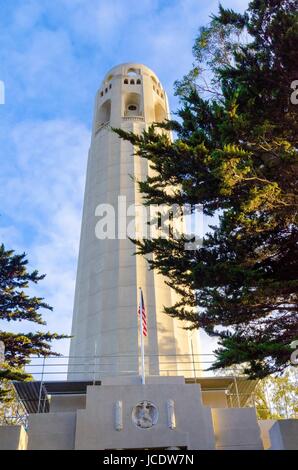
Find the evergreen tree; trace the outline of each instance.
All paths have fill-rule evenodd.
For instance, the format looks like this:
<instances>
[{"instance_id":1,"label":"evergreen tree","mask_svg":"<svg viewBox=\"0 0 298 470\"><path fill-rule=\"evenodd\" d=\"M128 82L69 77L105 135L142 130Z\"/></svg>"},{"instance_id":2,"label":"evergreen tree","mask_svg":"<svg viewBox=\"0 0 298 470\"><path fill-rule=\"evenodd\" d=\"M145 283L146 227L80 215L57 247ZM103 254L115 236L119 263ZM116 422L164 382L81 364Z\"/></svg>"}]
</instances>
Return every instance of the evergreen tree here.
<instances>
[{"instance_id":1,"label":"evergreen tree","mask_svg":"<svg viewBox=\"0 0 298 470\"><path fill-rule=\"evenodd\" d=\"M179 204L202 205L205 216L219 215L219 223L206 233L201 248L185 251L186 236L135 240L138 252L148 257L150 266L166 276L168 284L181 295L181 301L165 311L170 315L190 322L192 328L203 328L209 334L220 338L213 368L228 367L235 364L245 364L246 373L252 378L263 377L271 373L283 371L290 363L290 344L298 335L297 289L298 281L297 179L298 159L297 142L298 120L293 88L298 77L298 56L297 52L298 28L297 3L291 0L253 0L243 15L221 8L208 26L201 29L194 47L195 64L193 69L177 86L177 93L181 100L180 119L157 126L163 130L156 132L156 124L141 135L116 130L119 136L133 143L137 155L148 160L154 173L139 185L147 204ZM167 134L167 129L177 132L177 139L172 143Z\"/></svg>"},{"instance_id":2,"label":"evergreen tree","mask_svg":"<svg viewBox=\"0 0 298 470\"><path fill-rule=\"evenodd\" d=\"M28 272L27 267L28 262L25 254L18 255L12 250L6 250L3 244L0 247L0 320L10 322L28 321L42 325L46 325L42 317L40 309L53 310L42 298L27 295L25 291L29 286L30 283L36 284L46 276L44 275L39 275L38 271ZM30 375L24 372L25 365L29 363L31 355L48 356L58 354L51 351L51 341L58 339L67 338L67 336L54 333L37 331L33 333L14 333L0 330L0 341L4 342L5 348L5 362L0 365L0 399L6 395L6 385L8 380L26 380L30 379Z\"/></svg>"}]
</instances>

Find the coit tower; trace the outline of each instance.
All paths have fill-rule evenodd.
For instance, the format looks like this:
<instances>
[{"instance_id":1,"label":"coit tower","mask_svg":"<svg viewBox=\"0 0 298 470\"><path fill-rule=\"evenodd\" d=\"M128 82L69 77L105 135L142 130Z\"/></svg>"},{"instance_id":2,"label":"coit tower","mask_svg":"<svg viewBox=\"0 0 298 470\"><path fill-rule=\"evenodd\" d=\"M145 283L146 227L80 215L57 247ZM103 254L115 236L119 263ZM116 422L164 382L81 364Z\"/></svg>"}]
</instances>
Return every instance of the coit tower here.
<instances>
[{"instance_id":1,"label":"coit tower","mask_svg":"<svg viewBox=\"0 0 298 470\"><path fill-rule=\"evenodd\" d=\"M131 144L119 138L112 128L119 128L139 134L154 122L161 122L169 116L167 96L155 73L143 64L127 63L115 67L107 73L96 95L95 101L91 143L88 160L76 283L68 375L69 380L90 380L108 376L129 375L140 375L140 339L138 323L138 287L142 288L147 317L147 336L144 340L146 375L176 375L193 376L198 350L197 336L190 333L182 322L164 314L164 306L169 306L178 300L176 295L160 274L149 270L147 261L140 255L134 255L136 249L125 232L125 227L136 227L140 222L137 208L142 207L142 198L136 180L144 180L150 171L148 161L135 155ZM106 235L99 235L102 230Z\"/></svg>"}]
</instances>

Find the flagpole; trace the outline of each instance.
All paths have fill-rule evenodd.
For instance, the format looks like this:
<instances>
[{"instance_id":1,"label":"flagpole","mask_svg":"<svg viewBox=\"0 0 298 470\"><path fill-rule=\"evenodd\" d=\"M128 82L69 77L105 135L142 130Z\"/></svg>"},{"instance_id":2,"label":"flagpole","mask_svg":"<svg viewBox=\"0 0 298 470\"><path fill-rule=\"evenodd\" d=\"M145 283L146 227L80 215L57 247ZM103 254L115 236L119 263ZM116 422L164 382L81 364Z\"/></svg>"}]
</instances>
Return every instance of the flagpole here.
<instances>
[{"instance_id":1,"label":"flagpole","mask_svg":"<svg viewBox=\"0 0 298 470\"><path fill-rule=\"evenodd\" d=\"M145 383L145 367L144 348L143 329L143 309L142 292L141 288L139 288L140 294L140 329L141 349L141 382L143 386Z\"/></svg>"}]
</instances>

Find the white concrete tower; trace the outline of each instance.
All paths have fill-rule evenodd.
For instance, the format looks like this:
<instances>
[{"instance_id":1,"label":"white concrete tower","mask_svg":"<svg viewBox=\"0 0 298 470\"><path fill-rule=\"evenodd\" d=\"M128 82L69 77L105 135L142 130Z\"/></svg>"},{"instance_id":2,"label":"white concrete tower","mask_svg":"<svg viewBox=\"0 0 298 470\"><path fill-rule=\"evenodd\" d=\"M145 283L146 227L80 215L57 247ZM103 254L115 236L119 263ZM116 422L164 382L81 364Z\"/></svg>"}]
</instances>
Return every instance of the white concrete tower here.
<instances>
[{"instance_id":1,"label":"white concrete tower","mask_svg":"<svg viewBox=\"0 0 298 470\"><path fill-rule=\"evenodd\" d=\"M183 324L163 313L163 306L173 305L177 295L165 284L163 278L156 273L148 270L147 262L140 256L134 256L135 247L123 231L125 219L118 210L119 196L126 198L126 206L141 207L141 197L136 182L131 178L144 179L148 173L148 161L134 156L131 144L120 139L110 128L114 127L139 133L154 121L160 122L168 116L169 111L167 97L156 75L144 65L128 63L117 66L109 71L96 95L92 135L88 161L75 296L68 376L69 380L90 380L108 376L138 374L140 370L138 322L138 287L142 287L147 315L148 335L145 339L146 375L193 375L193 353L198 353L197 336L191 341L189 332L183 328ZM94 228L104 215L98 207L102 204L109 204L116 211L115 239L98 239ZM127 213L130 227L139 222L130 208ZM96 364L94 373L94 354Z\"/></svg>"}]
</instances>

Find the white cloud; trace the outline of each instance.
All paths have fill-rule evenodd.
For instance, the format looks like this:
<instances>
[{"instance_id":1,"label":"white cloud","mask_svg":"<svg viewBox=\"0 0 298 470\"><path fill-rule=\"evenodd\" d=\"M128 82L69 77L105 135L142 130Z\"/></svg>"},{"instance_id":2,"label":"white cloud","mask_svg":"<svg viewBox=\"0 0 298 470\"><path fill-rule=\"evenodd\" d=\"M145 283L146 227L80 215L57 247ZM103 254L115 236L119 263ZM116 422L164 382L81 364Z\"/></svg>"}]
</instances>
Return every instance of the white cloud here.
<instances>
[{"instance_id":1,"label":"white cloud","mask_svg":"<svg viewBox=\"0 0 298 470\"><path fill-rule=\"evenodd\" d=\"M75 278L85 174L90 134L87 128L79 122L57 120L49 121L34 121L21 123L14 128L11 137L15 149L14 174L8 180L2 175L0 182L0 196L2 203L2 211L12 220L14 225L2 228L0 233L8 248L12 247L18 251L26 251L32 268L37 269L42 273L46 273L47 277L31 291L45 297L48 303L54 307L54 313L45 314L49 329L56 332L70 333ZM57 343L56 349L68 352L66 342L62 345ZM20 326L10 324L16 331ZM25 329L30 330L33 325L27 325Z\"/></svg>"}]
</instances>

